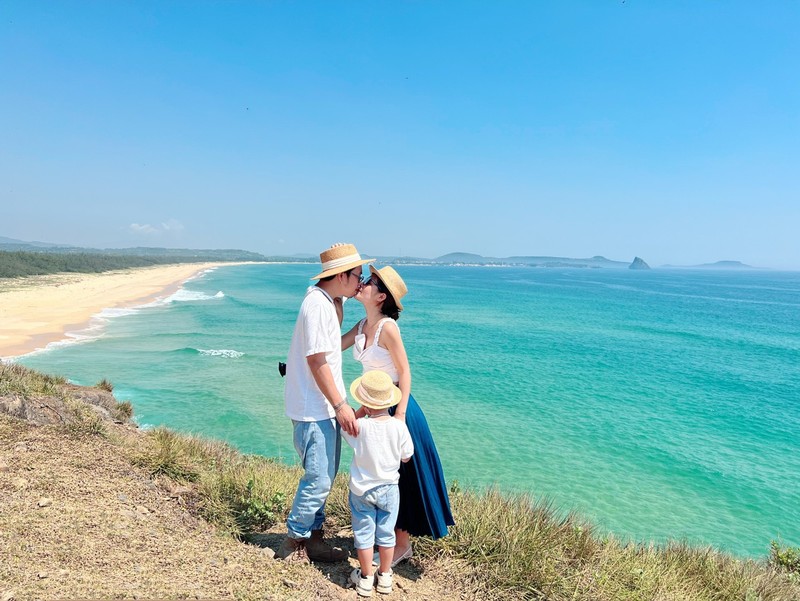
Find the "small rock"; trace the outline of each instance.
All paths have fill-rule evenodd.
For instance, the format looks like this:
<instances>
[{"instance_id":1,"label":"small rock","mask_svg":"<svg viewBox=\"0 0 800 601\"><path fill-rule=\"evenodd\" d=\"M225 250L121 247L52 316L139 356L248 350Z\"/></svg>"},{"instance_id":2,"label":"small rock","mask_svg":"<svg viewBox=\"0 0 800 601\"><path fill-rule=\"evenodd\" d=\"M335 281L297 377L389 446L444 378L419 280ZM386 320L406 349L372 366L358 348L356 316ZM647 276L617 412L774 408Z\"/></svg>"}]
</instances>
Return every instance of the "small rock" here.
<instances>
[{"instance_id":1,"label":"small rock","mask_svg":"<svg viewBox=\"0 0 800 601\"><path fill-rule=\"evenodd\" d=\"M40 572L36 574L39 579L45 579L49 577L49 574L46 572Z\"/></svg>"},{"instance_id":2,"label":"small rock","mask_svg":"<svg viewBox=\"0 0 800 601\"><path fill-rule=\"evenodd\" d=\"M3 592L0 596L0 601L15 601L15 592L12 590L8 590Z\"/></svg>"},{"instance_id":3,"label":"small rock","mask_svg":"<svg viewBox=\"0 0 800 601\"><path fill-rule=\"evenodd\" d=\"M38 507L42 508L50 506L52 504L52 500L48 498L44 497L41 497L37 503Z\"/></svg>"},{"instance_id":4,"label":"small rock","mask_svg":"<svg viewBox=\"0 0 800 601\"><path fill-rule=\"evenodd\" d=\"M274 559L275 557L275 551L272 549L268 547L261 547L261 550L262 554L266 555L269 559Z\"/></svg>"},{"instance_id":5,"label":"small rock","mask_svg":"<svg viewBox=\"0 0 800 601\"><path fill-rule=\"evenodd\" d=\"M18 453L22 453L30 451L29 450L29 448L26 442L19 442L21 443L17 443L14 447L14 452Z\"/></svg>"},{"instance_id":6,"label":"small rock","mask_svg":"<svg viewBox=\"0 0 800 601\"><path fill-rule=\"evenodd\" d=\"M58 571L58 575L62 577L68 576L69 574L69 570L65 569L62 569Z\"/></svg>"},{"instance_id":7,"label":"small rock","mask_svg":"<svg viewBox=\"0 0 800 601\"><path fill-rule=\"evenodd\" d=\"M149 514L150 510L146 507L142 505L137 505L136 507L136 511L141 514Z\"/></svg>"},{"instance_id":8,"label":"small rock","mask_svg":"<svg viewBox=\"0 0 800 601\"><path fill-rule=\"evenodd\" d=\"M7 472L11 469L9 465L5 460L1 459L0 460L0 472Z\"/></svg>"},{"instance_id":9,"label":"small rock","mask_svg":"<svg viewBox=\"0 0 800 601\"><path fill-rule=\"evenodd\" d=\"M170 490L170 498L178 498L182 496L186 495L192 492L191 488L187 486L176 486Z\"/></svg>"},{"instance_id":10,"label":"small rock","mask_svg":"<svg viewBox=\"0 0 800 601\"><path fill-rule=\"evenodd\" d=\"M23 478L15 478L11 481L15 488L20 489L26 488L28 484L27 480Z\"/></svg>"},{"instance_id":11,"label":"small rock","mask_svg":"<svg viewBox=\"0 0 800 601\"><path fill-rule=\"evenodd\" d=\"M128 503L130 501L129 500L128 496L123 493L121 493L117 495L118 500L124 503Z\"/></svg>"},{"instance_id":12,"label":"small rock","mask_svg":"<svg viewBox=\"0 0 800 601\"><path fill-rule=\"evenodd\" d=\"M287 587L295 589L299 588L299 586L297 583L290 580L286 578L282 578L282 583Z\"/></svg>"}]
</instances>

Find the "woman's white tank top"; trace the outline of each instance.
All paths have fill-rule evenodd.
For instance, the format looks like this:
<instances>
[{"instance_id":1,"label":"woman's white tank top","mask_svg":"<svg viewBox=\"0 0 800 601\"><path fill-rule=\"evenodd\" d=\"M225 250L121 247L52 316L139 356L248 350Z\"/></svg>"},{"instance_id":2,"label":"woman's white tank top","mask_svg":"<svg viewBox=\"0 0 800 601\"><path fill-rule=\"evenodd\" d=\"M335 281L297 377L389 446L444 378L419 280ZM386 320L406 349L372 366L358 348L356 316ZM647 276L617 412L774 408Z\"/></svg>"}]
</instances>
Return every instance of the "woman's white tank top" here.
<instances>
[{"instance_id":1,"label":"woman's white tank top","mask_svg":"<svg viewBox=\"0 0 800 601\"><path fill-rule=\"evenodd\" d=\"M366 347L366 335L362 333L363 326L366 320L362 319L359 323L358 328L358 332L355 338L353 349L353 355L356 360L362 363L362 373L371 370L380 370L385 372L391 377L393 382L397 383L399 380L399 374L392 360L390 352L378 344L380 334L384 324L388 321L393 321L391 318L387 317L380 321L376 330L372 344Z\"/></svg>"}]
</instances>

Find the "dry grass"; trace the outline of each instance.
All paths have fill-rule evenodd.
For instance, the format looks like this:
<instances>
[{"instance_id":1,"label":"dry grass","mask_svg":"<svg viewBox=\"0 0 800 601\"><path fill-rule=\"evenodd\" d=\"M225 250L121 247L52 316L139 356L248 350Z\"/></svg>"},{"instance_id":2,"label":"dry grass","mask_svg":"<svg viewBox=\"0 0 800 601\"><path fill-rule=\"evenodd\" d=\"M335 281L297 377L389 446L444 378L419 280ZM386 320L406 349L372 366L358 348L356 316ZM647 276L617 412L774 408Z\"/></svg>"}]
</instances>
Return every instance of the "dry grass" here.
<instances>
[{"instance_id":1,"label":"dry grass","mask_svg":"<svg viewBox=\"0 0 800 601\"><path fill-rule=\"evenodd\" d=\"M46 395L51 405L58 405L60 421L44 426L0 414L0 599L96 598L355 599L355 591L346 587L348 573L355 563L345 477L338 477L329 499L326 529L336 543L352 552L349 564L290 567L271 558L286 532L283 524L300 472L263 457L244 456L225 444L160 429L141 432L117 419L131 409L94 389L76 389L63 381L13 366L0 365L0 395L39 399ZM411 601L451 599L550 599L557 601L794 601L800 600L800 550L774 545L771 561L742 561L713 550L674 544L663 547L629 544L593 534L591 525L573 515L562 517L529 497L453 489L451 499L456 523L448 537L438 540L416 539L414 559L397 567L396 589L391 598Z\"/></svg>"},{"instance_id":2,"label":"dry grass","mask_svg":"<svg viewBox=\"0 0 800 601\"><path fill-rule=\"evenodd\" d=\"M97 435L65 436L61 428L49 426L35 428L12 418L0 415L0 448L8 469L0 475L0 596L13 592L15 599L90 598L159 598L296 599L294 590L282 581L307 583L311 592L318 587L313 570L283 566L258 547L243 545L219 534L205 522L194 517L179 500L156 485L144 470L135 468L120 447ZM324 595L317 598L338 599L337 595Z\"/></svg>"}]
</instances>

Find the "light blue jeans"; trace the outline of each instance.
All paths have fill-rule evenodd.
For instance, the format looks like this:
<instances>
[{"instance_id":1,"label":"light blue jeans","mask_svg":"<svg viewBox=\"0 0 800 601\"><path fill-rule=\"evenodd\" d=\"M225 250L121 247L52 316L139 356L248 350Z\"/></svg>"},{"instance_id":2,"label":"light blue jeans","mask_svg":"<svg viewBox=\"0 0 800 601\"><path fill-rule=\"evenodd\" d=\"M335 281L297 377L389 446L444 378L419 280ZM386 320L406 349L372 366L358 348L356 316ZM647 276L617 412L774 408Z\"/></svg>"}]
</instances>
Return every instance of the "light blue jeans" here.
<instances>
[{"instance_id":1,"label":"light blue jeans","mask_svg":"<svg viewBox=\"0 0 800 601\"><path fill-rule=\"evenodd\" d=\"M287 523L288 537L296 539L306 539L310 537L311 531L321 529L325 519L325 504L339 466L341 449L341 437L340 426L334 418L328 420L307 422L293 421L294 429L294 444L305 471L299 482Z\"/></svg>"},{"instance_id":2,"label":"light blue jeans","mask_svg":"<svg viewBox=\"0 0 800 601\"><path fill-rule=\"evenodd\" d=\"M349 496L349 501L352 517L352 527L354 535L355 549L361 549L371 548L376 545L383 547L394 547L396 542L394 529L397 521L399 506L399 488L397 483L380 485L368 490L364 495L359 496L350 491Z\"/></svg>"}]
</instances>

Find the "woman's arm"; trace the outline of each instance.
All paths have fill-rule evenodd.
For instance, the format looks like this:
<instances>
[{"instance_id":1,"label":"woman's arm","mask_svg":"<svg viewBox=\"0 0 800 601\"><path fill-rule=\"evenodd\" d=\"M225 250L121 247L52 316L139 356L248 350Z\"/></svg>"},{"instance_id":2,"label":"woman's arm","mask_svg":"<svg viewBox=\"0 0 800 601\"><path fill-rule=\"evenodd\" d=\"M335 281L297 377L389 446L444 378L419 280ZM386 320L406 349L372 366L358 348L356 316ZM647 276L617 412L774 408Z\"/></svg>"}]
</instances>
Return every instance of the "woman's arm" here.
<instances>
[{"instance_id":1,"label":"woman's arm","mask_svg":"<svg viewBox=\"0 0 800 601\"><path fill-rule=\"evenodd\" d=\"M354 344L355 336L357 335L359 322L358 321L346 334L342 335L341 344L341 348L343 351L349 348Z\"/></svg>"},{"instance_id":2,"label":"woman's arm","mask_svg":"<svg viewBox=\"0 0 800 601\"><path fill-rule=\"evenodd\" d=\"M378 343L389 351L398 374L399 379L398 384L402 394L401 399L395 412L395 417L399 418L405 421L405 415L411 388L411 374L406 352L400 333L399 329L394 321L386 323L382 330L381 335Z\"/></svg>"}]
</instances>

